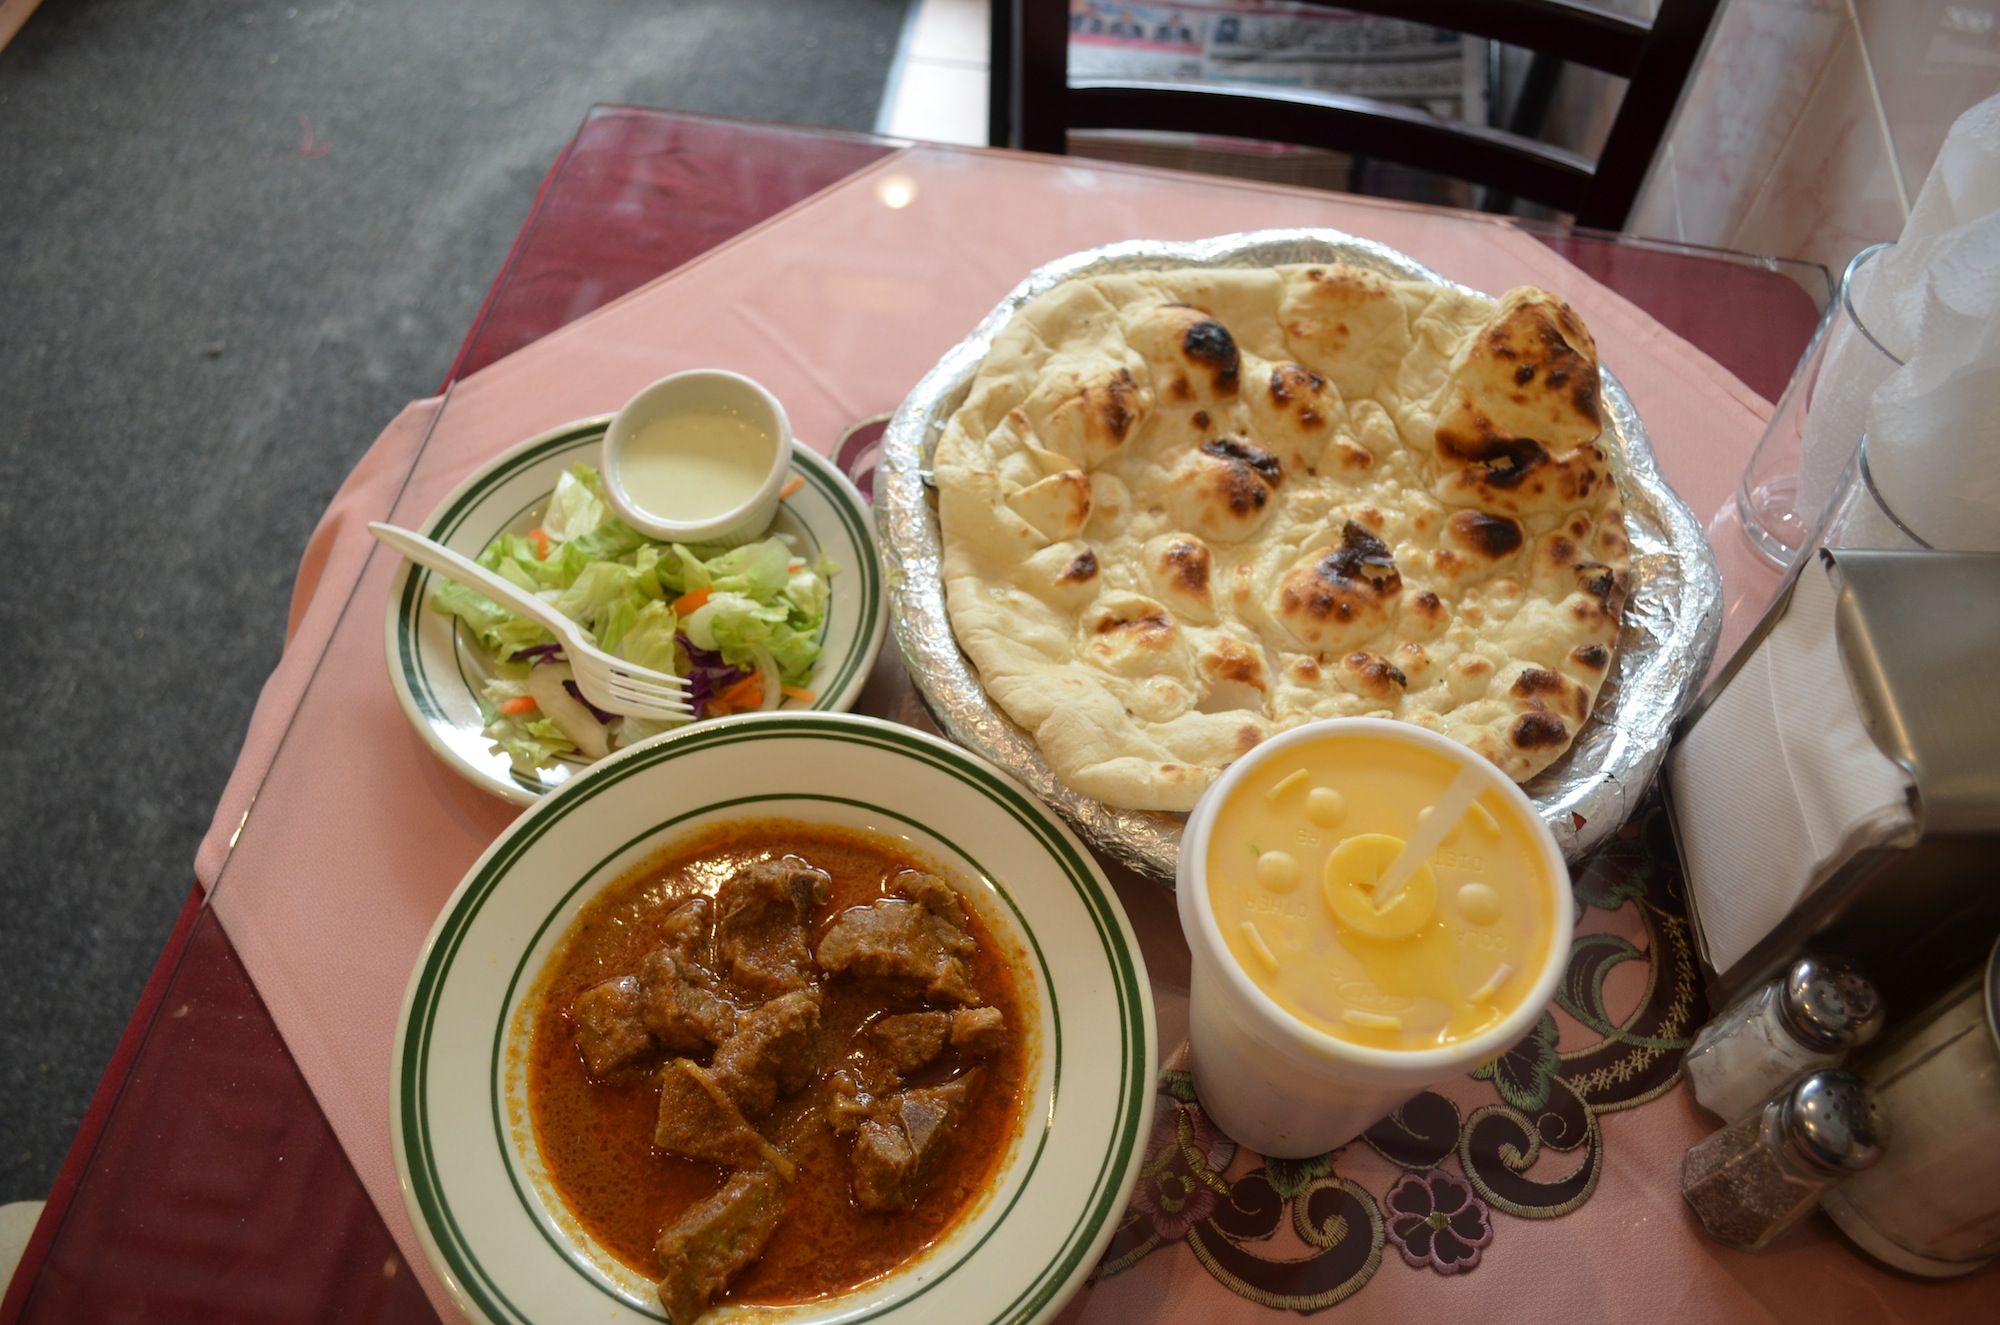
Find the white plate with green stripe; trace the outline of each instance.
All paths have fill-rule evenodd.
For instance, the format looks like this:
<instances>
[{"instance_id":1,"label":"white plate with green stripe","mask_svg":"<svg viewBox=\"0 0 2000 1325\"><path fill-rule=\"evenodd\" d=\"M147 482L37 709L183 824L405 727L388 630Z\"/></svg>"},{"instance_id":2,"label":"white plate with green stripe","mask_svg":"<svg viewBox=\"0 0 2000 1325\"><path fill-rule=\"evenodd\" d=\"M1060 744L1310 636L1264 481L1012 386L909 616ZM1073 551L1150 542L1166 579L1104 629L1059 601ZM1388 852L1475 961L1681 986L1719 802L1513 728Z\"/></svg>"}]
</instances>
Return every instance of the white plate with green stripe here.
<instances>
[{"instance_id":1,"label":"white plate with green stripe","mask_svg":"<svg viewBox=\"0 0 2000 1325\"><path fill-rule=\"evenodd\" d=\"M1149 983L1133 932L1103 873L1078 840L1015 779L961 748L896 724L850 715L770 713L704 723L612 755L543 799L496 840L458 886L429 937L403 1002L391 1082L391 1137L404 1199L431 1263L470 1320L507 1323L664 1322L652 1285L599 1248L564 1207L538 1157L526 1101L525 1064L533 1027L532 985L588 899L678 838L723 821L774 817L836 824L886 835L945 870L1000 939L1022 954L1024 1019L1031 1025L1031 1063L1019 1127L991 1188L933 1245L896 1271L839 1296L799 1306L716 1308L704 1322L1026 1322L1050 1318L1085 1280L1112 1234L1137 1179L1153 1108L1157 1055Z\"/></svg>"},{"instance_id":2,"label":"white plate with green stripe","mask_svg":"<svg viewBox=\"0 0 2000 1325\"><path fill-rule=\"evenodd\" d=\"M385 642L389 674L399 702L416 731L448 765L479 787L521 805L530 804L579 775L591 762L578 755L538 769L519 769L485 737L478 695L491 676L491 657L454 618L431 609L429 599L442 577L406 563L393 586L386 611ZM870 514L859 492L831 461L801 446L794 449L793 472L803 483L782 505L770 532L787 536L808 559L822 550L838 569L829 581L829 606L821 639L822 654L807 688L816 696L810 703L785 700L785 710L847 711L857 701L880 650L886 629L885 603ZM525 534L537 526L559 476L573 463L595 464L611 415L566 424L513 447L471 475L422 522L421 533L472 558L503 533Z\"/></svg>"}]
</instances>

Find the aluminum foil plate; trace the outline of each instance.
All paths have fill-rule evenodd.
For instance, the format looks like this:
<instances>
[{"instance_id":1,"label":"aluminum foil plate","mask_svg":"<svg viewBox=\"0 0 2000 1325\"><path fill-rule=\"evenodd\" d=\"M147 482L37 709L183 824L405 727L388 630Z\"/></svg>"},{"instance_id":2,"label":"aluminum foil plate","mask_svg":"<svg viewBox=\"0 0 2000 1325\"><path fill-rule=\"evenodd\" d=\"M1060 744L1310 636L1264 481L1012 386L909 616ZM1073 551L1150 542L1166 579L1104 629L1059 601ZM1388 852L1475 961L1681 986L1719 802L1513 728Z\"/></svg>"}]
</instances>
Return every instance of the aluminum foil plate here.
<instances>
[{"instance_id":1,"label":"aluminum foil plate","mask_svg":"<svg viewBox=\"0 0 2000 1325\"><path fill-rule=\"evenodd\" d=\"M1174 875L1183 816L1115 808L1075 792L1058 780L1030 737L993 703L953 635L940 576L941 540L935 501L927 482L932 451L967 392L997 333L1024 303L1069 279L1130 271L1201 266L1252 267L1341 261L1389 276L1464 288L1387 246L1328 229L1244 232L1190 243L1131 241L1085 250L1034 271L920 381L888 425L875 478L875 502L896 644L914 685L946 734L1013 773L1106 855L1170 882ZM1601 378L1607 426L1602 440L1624 501L1634 578L1615 662L1588 721L1567 753L1524 787L1572 861L1606 838L1624 822L1657 770L1674 724L1706 674L1721 626L1721 577L1699 522L1658 473L1644 425L1614 374L1606 367Z\"/></svg>"}]
</instances>

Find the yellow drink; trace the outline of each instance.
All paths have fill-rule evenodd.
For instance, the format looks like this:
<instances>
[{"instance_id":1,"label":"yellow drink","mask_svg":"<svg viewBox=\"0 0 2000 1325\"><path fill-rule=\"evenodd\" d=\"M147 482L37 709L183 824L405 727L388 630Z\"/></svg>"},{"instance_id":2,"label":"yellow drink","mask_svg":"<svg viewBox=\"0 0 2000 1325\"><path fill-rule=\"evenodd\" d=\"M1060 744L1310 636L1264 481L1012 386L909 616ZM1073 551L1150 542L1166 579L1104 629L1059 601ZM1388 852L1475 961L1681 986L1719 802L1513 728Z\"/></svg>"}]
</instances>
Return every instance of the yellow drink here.
<instances>
[{"instance_id":1,"label":"yellow drink","mask_svg":"<svg viewBox=\"0 0 2000 1325\"><path fill-rule=\"evenodd\" d=\"M1453 1045L1496 1025L1529 996L1549 957L1558 911L1556 888L1539 841L1543 828L1492 789L1479 793L1391 899L1375 885L1420 830L1420 815L1446 800L1461 767L1443 753L1367 731L1332 734L1299 743L1249 769L1215 812L1205 863L1211 907L1228 951L1255 985L1305 1025L1347 1041L1381 1049L1418 1050Z\"/></svg>"}]
</instances>

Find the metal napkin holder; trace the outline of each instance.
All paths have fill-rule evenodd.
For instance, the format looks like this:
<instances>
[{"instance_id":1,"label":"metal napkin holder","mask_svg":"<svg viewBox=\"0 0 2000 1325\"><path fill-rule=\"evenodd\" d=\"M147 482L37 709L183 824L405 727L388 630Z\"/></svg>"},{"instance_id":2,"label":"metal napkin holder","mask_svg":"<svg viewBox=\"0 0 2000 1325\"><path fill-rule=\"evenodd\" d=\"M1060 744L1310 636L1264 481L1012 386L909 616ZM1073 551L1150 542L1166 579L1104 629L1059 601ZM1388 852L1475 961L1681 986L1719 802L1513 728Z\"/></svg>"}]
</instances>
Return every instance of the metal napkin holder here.
<instances>
[{"instance_id":1,"label":"metal napkin holder","mask_svg":"<svg viewBox=\"0 0 2000 1325\"><path fill-rule=\"evenodd\" d=\"M1724 971L1714 968L1703 933L1695 879L1688 879L1689 912L1715 1007L1736 996L1805 951L1848 955L1874 980L1891 1009L1919 1009L1981 963L2000 930L2000 693L2000 555L1826 548L1818 554L1835 581L1835 644L1868 736L1911 780L1917 839L1906 847L1867 847L1846 860L1745 955ZM1698 724L1783 617L1797 583L1797 570L1776 604L1678 728L1683 734ZM1669 779L1663 779L1678 846L1682 834Z\"/></svg>"}]
</instances>

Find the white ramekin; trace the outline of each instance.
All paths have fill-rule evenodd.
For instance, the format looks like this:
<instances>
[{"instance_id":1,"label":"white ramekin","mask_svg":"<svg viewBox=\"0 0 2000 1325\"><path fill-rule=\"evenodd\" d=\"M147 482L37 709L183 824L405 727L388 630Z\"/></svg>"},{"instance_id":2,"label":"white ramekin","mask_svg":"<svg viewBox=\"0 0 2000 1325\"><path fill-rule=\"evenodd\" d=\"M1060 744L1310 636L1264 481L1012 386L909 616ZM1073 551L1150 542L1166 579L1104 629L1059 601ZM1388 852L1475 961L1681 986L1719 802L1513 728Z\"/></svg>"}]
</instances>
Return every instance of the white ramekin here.
<instances>
[{"instance_id":1,"label":"white ramekin","mask_svg":"<svg viewBox=\"0 0 2000 1325\"><path fill-rule=\"evenodd\" d=\"M620 517L638 531L660 541L735 547L755 540L765 532L775 516L792 457L792 432L783 406L764 386L745 376L718 368L684 371L658 380L635 395L614 417L603 442L602 479L607 498ZM698 521L671 521L647 511L630 498L620 479L620 462L626 445L643 429L660 418L688 410L711 410L719 408L731 409L769 432L775 439L771 464L755 494L746 502Z\"/></svg>"}]
</instances>

